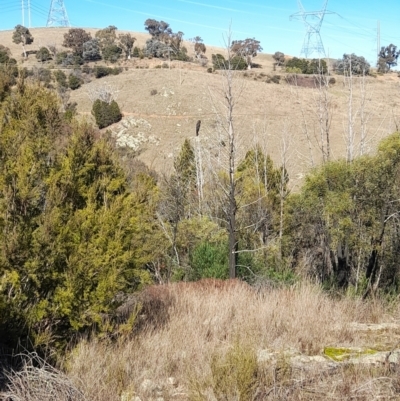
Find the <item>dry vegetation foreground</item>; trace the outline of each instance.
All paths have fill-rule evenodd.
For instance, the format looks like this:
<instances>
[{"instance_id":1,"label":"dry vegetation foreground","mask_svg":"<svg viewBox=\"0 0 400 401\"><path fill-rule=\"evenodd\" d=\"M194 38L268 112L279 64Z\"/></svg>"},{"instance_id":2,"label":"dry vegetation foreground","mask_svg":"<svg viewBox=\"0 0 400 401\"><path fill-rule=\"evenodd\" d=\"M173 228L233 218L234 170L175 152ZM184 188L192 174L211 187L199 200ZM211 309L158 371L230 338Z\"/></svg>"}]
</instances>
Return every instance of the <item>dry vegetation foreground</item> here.
<instances>
[{"instance_id":1,"label":"dry vegetation foreground","mask_svg":"<svg viewBox=\"0 0 400 401\"><path fill-rule=\"evenodd\" d=\"M53 370L43 365L40 374L27 366L25 372L14 378L13 400L66 400L74 394L74 400L118 401L161 400L357 400L400 399L399 356L396 350L400 337L400 325L393 323L399 319L400 311L398 307L371 300L367 302L348 298L334 299L313 285L303 284L291 288L273 289L258 291L241 282L202 281L195 283L184 283L147 288L140 301L142 306L135 335L124 327L125 333L118 341L102 340L80 342L70 353L64 364L65 374L54 375ZM46 385L56 398L50 398L39 384L40 380L46 381Z\"/></svg>"}]
</instances>

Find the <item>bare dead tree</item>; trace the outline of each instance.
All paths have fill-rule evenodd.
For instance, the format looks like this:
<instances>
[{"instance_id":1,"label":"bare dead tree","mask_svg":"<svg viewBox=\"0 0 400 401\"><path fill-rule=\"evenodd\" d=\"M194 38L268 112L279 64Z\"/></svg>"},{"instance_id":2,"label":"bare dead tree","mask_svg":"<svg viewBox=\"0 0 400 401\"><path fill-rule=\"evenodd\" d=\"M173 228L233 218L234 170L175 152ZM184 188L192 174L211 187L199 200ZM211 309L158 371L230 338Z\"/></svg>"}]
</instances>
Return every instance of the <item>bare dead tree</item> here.
<instances>
[{"instance_id":1,"label":"bare dead tree","mask_svg":"<svg viewBox=\"0 0 400 401\"><path fill-rule=\"evenodd\" d=\"M315 110L318 123L319 136L319 140L318 142L321 150L323 163L329 161L331 157L330 130L332 118L332 102L330 94L328 90L329 88L327 78L322 68L320 66L318 73L314 76L316 90L314 93Z\"/></svg>"},{"instance_id":2,"label":"bare dead tree","mask_svg":"<svg viewBox=\"0 0 400 401\"><path fill-rule=\"evenodd\" d=\"M215 191L215 197L219 197L219 201L222 206L224 218L227 227L228 235L228 244L229 252L228 261L230 278L236 278L238 247L238 239L237 224L236 220L238 208L236 196L236 181L235 174L237 165L238 151L238 137L235 130L234 117L234 110L238 99L243 88L235 78L236 73L230 50L232 44L231 37L230 29L226 37L227 60L225 69L221 70L222 79L221 100L217 102L213 105L216 117L215 148L209 153L210 161L209 166L218 166L212 173L219 191ZM221 167L224 171L226 180L222 179L217 172ZM215 96L214 91L210 91L210 97L212 101Z\"/></svg>"},{"instance_id":3,"label":"bare dead tree","mask_svg":"<svg viewBox=\"0 0 400 401\"><path fill-rule=\"evenodd\" d=\"M315 165L313 153L313 149L314 147L311 139L312 133L311 135L309 124L305 110L303 106L303 101L300 99L299 90L297 83L297 79L296 74L293 78L293 85L289 85L290 91L295 103L299 105L301 116L301 121L300 128L303 135L305 136L307 143L309 155L308 157L310 165L313 167Z\"/></svg>"},{"instance_id":4,"label":"bare dead tree","mask_svg":"<svg viewBox=\"0 0 400 401\"><path fill-rule=\"evenodd\" d=\"M354 94L353 91L353 77L351 65L351 57L350 59L350 66L347 73L344 79L345 85L348 91L348 99L347 122L347 130L346 128L347 134L345 139L346 141L346 157L348 162L352 161L354 157L354 142L355 138L354 127L353 99Z\"/></svg>"}]
</instances>

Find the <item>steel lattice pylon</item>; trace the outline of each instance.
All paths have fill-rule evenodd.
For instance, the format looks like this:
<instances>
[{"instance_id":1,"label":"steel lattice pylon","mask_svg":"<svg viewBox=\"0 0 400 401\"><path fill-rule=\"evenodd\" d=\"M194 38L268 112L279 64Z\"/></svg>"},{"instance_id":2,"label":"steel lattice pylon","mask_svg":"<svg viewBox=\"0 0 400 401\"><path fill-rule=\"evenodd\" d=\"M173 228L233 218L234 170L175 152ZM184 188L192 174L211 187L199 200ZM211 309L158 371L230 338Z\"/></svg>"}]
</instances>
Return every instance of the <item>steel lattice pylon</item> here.
<instances>
[{"instance_id":1,"label":"steel lattice pylon","mask_svg":"<svg viewBox=\"0 0 400 401\"><path fill-rule=\"evenodd\" d=\"M55 26L70 27L70 25L65 6L63 0L52 0L46 26L48 27Z\"/></svg>"},{"instance_id":2,"label":"steel lattice pylon","mask_svg":"<svg viewBox=\"0 0 400 401\"><path fill-rule=\"evenodd\" d=\"M299 12L291 15L290 19L302 19L306 27L306 33L301 51L301 54L304 54L306 58L313 53L316 52L320 55L326 56L320 33L321 26L324 18L325 14L330 14L334 13L326 10L328 0L325 0L323 7L320 11L306 12L300 0L297 0L299 9Z\"/></svg>"}]
</instances>

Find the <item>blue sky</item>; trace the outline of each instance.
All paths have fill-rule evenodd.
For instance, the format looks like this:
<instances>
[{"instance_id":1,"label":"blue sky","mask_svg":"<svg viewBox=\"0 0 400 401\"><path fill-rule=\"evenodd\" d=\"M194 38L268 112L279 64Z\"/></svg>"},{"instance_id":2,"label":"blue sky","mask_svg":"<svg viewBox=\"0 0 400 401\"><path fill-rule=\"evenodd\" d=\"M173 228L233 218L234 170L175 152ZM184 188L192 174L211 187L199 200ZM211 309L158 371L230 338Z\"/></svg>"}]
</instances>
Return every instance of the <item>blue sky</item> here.
<instances>
[{"instance_id":1,"label":"blue sky","mask_svg":"<svg viewBox=\"0 0 400 401\"><path fill-rule=\"evenodd\" d=\"M257 0L242 1L234 0L139 0L64 0L70 22L73 27L87 27L102 28L113 24L121 30L144 32L144 21L148 18L163 20L169 23L173 31L183 31L186 39L199 35L207 45L224 46L227 29L231 26L233 40L254 37L260 41L265 53L273 53L279 51L295 56L299 56L307 30L301 17L290 20L289 16L299 11L297 0L265 1ZM345 53L355 53L366 58L371 64L375 64L377 47L377 22L380 21L381 45L393 43L400 48L400 27L398 27L398 18L400 10L400 2L396 0L379 1L375 0L330 0L327 7L331 14L326 14L320 32L326 54L335 58L340 57ZM0 30L11 29L16 25L22 23L21 0L0 0ZM31 27L42 27L46 25L51 0L30 0L31 18ZM319 11L323 7L324 0L302 0L305 11ZM28 26L28 16L27 5L29 0L23 0L25 5L25 25ZM307 21L314 22L308 17ZM318 55L314 53L311 57Z\"/></svg>"}]
</instances>

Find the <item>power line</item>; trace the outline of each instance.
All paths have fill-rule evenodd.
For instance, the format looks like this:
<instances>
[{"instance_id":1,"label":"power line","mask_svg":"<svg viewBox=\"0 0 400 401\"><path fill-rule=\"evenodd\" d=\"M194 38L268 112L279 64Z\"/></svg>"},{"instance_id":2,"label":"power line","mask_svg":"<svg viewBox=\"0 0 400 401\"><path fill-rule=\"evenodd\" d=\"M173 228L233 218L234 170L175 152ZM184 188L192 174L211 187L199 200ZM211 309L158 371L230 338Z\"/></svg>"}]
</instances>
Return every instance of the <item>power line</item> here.
<instances>
[{"instance_id":1,"label":"power line","mask_svg":"<svg viewBox=\"0 0 400 401\"><path fill-rule=\"evenodd\" d=\"M325 51L320 33L320 31L325 14L334 13L326 10L328 0L325 0L323 7L320 11L306 12L301 2L301 0L297 0L299 9L300 11L290 16L290 19L302 19L305 25L307 30L304 41L303 46L300 53L305 55L305 59L314 52L326 57Z\"/></svg>"},{"instance_id":2,"label":"power line","mask_svg":"<svg viewBox=\"0 0 400 401\"><path fill-rule=\"evenodd\" d=\"M65 6L63 0L52 0L46 26L49 27L55 26L70 27L70 23L67 14Z\"/></svg>"}]
</instances>

